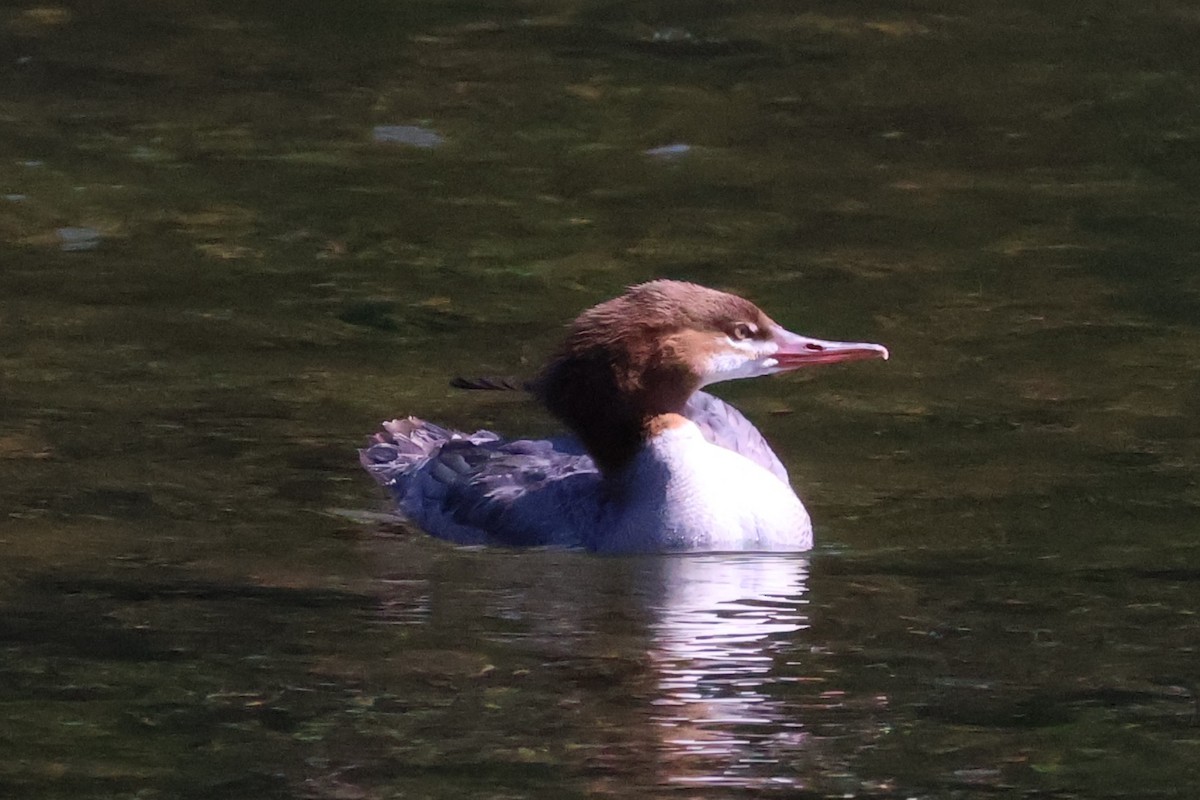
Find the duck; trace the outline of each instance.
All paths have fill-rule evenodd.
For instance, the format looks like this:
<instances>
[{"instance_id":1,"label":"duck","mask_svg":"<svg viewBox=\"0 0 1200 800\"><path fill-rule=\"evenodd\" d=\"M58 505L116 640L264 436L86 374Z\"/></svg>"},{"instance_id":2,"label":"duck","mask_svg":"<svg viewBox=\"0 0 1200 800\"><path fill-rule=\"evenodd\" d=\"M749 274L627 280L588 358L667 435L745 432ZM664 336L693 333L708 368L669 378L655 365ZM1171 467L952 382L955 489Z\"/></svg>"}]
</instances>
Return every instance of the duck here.
<instances>
[{"instance_id":1,"label":"duck","mask_svg":"<svg viewBox=\"0 0 1200 800\"><path fill-rule=\"evenodd\" d=\"M790 484L786 468L760 432L736 408L702 389L719 382L780 374L811 366L890 357L881 344L822 340L789 332L746 298L689 282L661 279L630 286L623 294L587 309L571 323L561 344L526 388L570 433L550 439L507 439L487 430L465 433L412 417L387 421L359 452L361 465L389 494L396 515L433 536L462 545L575 548L613 554L678 552L807 551L814 545L811 516Z\"/></svg>"}]
</instances>

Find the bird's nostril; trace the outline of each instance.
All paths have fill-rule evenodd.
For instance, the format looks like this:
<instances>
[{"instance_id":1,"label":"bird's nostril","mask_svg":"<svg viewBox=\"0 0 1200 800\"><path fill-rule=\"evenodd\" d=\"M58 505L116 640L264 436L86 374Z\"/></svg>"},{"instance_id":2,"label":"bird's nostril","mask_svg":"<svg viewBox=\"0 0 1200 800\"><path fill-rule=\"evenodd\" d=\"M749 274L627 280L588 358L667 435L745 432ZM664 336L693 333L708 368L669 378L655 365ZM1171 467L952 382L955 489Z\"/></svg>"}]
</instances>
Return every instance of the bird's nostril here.
<instances>
[{"instance_id":1,"label":"bird's nostril","mask_svg":"<svg viewBox=\"0 0 1200 800\"><path fill-rule=\"evenodd\" d=\"M805 345L806 349L810 351L823 351L824 347L820 345L813 343L809 343Z\"/></svg>"}]
</instances>

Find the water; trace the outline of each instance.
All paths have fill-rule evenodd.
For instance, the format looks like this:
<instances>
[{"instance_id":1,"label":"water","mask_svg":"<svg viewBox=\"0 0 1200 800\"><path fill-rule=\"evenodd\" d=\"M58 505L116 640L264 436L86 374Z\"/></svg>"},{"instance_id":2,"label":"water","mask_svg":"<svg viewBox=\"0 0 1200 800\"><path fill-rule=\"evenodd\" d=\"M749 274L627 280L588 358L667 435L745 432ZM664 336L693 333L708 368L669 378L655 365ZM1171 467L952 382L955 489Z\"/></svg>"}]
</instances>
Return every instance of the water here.
<instances>
[{"instance_id":1,"label":"water","mask_svg":"<svg viewBox=\"0 0 1200 800\"><path fill-rule=\"evenodd\" d=\"M1200 160L1200 17L1187 3L828 4L332 3L212 3L0 9L0 510L0 794L35 798L490 797L1179 797L1200 792L1200 544L1200 361ZM718 388L775 441L817 523L813 555L607 559L568 553L467 552L369 520L382 503L352 449L385 416L414 413L448 424L533 434L554 426L518 397L450 390L451 375L531 374L570 316L631 282L667 275L743 292L789 328L816 336L886 342L894 359Z\"/></svg>"}]
</instances>

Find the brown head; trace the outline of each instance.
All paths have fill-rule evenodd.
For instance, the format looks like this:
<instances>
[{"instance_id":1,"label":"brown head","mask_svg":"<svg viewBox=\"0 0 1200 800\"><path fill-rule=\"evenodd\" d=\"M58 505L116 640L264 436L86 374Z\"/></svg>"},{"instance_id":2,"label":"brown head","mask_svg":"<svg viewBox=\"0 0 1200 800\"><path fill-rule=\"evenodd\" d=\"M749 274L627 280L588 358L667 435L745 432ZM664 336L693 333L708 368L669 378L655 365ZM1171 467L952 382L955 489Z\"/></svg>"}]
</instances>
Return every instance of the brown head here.
<instances>
[{"instance_id":1,"label":"brown head","mask_svg":"<svg viewBox=\"0 0 1200 800\"><path fill-rule=\"evenodd\" d=\"M680 414L689 397L702 386L724 380L778 373L811 364L870 358L887 358L887 350L880 345L823 341L799 336L783 329L747 299L690 283L660 280L634 286L620 296L585 311L572 323L565 341L534 383L534 391L547 408L577 434L604 472L619 470L638 451L649 428L661 426L663 415Z\"/></svg>"}]
</instances>

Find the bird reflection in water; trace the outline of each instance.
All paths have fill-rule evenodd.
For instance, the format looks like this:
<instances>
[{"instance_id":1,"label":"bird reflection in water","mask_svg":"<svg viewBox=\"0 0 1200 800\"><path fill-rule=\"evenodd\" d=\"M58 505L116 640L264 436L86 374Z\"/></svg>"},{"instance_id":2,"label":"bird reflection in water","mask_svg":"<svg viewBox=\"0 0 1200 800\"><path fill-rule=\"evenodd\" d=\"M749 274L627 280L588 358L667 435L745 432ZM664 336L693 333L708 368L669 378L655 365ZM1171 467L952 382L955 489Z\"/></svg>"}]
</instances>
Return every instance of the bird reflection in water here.
<instances>
[{"instance_id":1,"label":"bird reflection in water","mask_svg":"<svg viewBox=\"0 0 1200 800\"><path fill-rule=\"evenodd\" d=\"M567 551L456 550L429 546L429 539L383 537L373 540L371 560L381 568L379 622L403 626L388 660L404 686L408 672L446 666L436 682L452 687L460 702L468 702L483 674L488 692L505 685L513 704L511 713L474 718L472 736L486 742L518 742L576 761L600 791L628 789L630 785L741 786L797 786L820 749L798 711L822 702L811 676L807 587L810 561L801 554L715 553L601 559ZM486 652L486 671L455 675L452 666ZM447 726L462 725L447 715ZM453 640L457 657L445 647Z\"/></svg>"},{"instance_id":2,"label":"bird reflection in water","mask_svg":"<svg viewBox=\"0 0 1200 800\"><path fill-rule=\"evenodd\" d=\"M796 647L796 634L808 627L805 596L809 562L802 557L782 555L709 554L663 559L662 599L653 628L652 659L660 676L658 683L661 694L654 702L654 719L662 728L667 781L701 785L791 784L792 780L771 769L779 751L794 751L807 738L801 721L791 719L770 688L781 680L775 665Z\"/></svg>"}]
</instances>

